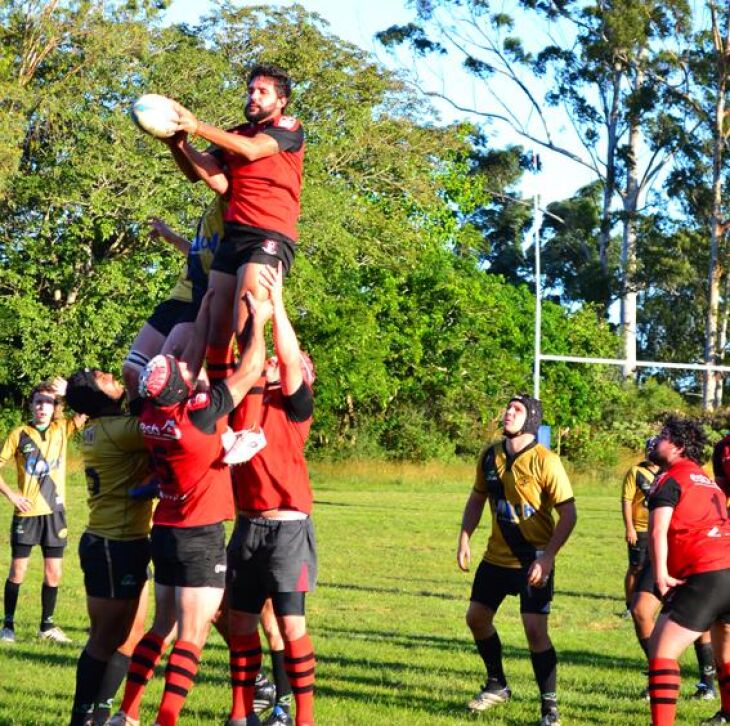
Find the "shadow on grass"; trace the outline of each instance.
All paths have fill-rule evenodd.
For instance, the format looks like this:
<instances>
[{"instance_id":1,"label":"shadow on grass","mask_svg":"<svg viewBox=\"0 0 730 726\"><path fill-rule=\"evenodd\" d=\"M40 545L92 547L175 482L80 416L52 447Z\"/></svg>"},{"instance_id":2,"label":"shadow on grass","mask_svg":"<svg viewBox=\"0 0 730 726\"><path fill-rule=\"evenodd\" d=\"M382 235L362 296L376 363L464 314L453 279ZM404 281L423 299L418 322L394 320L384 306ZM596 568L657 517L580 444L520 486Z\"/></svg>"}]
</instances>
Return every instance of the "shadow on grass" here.
<instances>
[{"instance_id":1,"label":"shadow on grass","mask_svg":"<svg viewBox=\"0 0 730 726\"><path fill-rule=\"evenodd\" d=\"M319 588L352 591L375 593L380 594L390 594L412 596L418 596L434 598L445 600L464 600L463 596L453 594L444 592L435 592L427 590L408 590L403 588L393 587L382 587L371 585L367 586L357 584L324 582L320 581L317 585Z\"/></svg>"}]
</instances>

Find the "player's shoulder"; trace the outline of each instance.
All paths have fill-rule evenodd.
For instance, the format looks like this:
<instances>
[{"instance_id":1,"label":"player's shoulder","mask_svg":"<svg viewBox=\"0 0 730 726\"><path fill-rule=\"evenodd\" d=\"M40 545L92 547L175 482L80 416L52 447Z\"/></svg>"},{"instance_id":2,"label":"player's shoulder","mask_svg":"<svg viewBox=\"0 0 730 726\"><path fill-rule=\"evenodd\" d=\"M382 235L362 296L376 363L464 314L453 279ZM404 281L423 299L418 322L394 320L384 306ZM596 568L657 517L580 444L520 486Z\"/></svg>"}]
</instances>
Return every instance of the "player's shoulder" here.
<instances>
[{"instance_id":1,"label":"player's shoulder","mask_svg":"<svg viewBox=\"0 0 730 726\"><path fill-rule=\"evenodd\" d=\"M288 115L283 115L274 120L272 127L279 128L289 131L294 131L301 128L301 123L296 117Z\"/></svg>"}]
</instances>

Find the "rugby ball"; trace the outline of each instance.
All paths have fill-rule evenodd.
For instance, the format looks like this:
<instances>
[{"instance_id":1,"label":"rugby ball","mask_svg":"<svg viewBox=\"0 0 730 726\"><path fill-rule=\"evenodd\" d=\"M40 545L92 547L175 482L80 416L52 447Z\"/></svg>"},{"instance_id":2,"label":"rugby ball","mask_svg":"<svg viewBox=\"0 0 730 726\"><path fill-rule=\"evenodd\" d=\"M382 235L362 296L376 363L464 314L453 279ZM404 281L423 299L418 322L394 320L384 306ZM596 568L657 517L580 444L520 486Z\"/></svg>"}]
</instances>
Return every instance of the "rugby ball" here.
<instances>
[{"instance_id":1,"label":"rugby ball","mask_svg":"<svg viewBox=\"0 0 730 726\"><path fill-rule=\"evenodd\" d=\"M158 138L169 138L176 133L179 120L178 115L174 108L172 100L164 96L156 94L145 94L134 102L130 111L131 118L138 127L147 133Z\"/></svg>"}]
</instances>

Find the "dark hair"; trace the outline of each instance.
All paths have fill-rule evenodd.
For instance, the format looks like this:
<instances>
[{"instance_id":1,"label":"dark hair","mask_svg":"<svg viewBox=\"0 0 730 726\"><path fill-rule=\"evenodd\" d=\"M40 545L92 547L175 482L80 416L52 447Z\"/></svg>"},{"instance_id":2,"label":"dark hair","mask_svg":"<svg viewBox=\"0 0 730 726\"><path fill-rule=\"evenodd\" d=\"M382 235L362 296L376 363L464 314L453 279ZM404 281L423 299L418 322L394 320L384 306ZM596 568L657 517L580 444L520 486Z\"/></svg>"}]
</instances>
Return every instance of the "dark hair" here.
<instances>
[{"instance_id":1,"label":"dark hair","mask_svg":"<svg viewBox=\"0 0 730 726\"><path fill-rule=\"evenodd\" d=\"M704 450L707 444L707 437L701 424L698 420L672 415L665 420L660 437L669 441L679 448L683 449L683 456L700 465L704 457Z\"/></svg>"},{"instance_id":2,"label":"dark hair","mask_svg":"<svg viewBox=\"0 0 730 726\"><path fill-rule=\"evenodd\" d=\"M291 79L286 71L277 66L269 64L258 64L251 69L248 79L248 85L257 77L265 77L273 80L279 97L291 98L292 84Z\"/></svg>"},{"instance_id":3,"label":"dark hair","mask_svg":"<svg viewBox=\"0 0 730 726\"><path fill-rule=\"evenodd\" d=\"M119 401L113 399L101 391L98 387L94 376L96 369L85 368L71 375L67 380L66 400L69 406L78 413L85 414L93 418L100 415L106 409L119 405Z\"/></svg>"},{"instance_id":4,"label":"dark hair","mask_svg":"<svg viewBox=\"0 0 730 726\"><path fill-rule=\"evenodd\" d=\"M35 386L32 390L30 395L30 399L31 403L36 394L44 393L48 394L56 400L57 396L54 387L50 382L46 381L42 381Z\"/></svg>"}]
</instances>

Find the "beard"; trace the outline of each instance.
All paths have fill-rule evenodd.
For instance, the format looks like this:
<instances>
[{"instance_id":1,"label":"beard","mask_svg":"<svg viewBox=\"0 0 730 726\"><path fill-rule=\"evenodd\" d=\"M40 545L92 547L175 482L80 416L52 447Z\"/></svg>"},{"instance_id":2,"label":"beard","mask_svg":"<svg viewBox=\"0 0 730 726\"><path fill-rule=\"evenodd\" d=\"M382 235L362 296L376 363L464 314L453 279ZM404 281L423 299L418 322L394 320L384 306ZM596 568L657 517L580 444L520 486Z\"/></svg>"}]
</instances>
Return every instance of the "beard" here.
<instances>
[{"instance_id":1,"label":"beard","mask_svg":"<svg viewBox=\"0 0 730 726\"><path fill-rule=\"evenodd\" d=\"M247 120L252 123L259 123L269 118L275 112L275 105L273 104L268 107L258 106L256 111L252 110L250 103L247 103L244 109L244 113Z\"/></svg>"}]
</instances>

